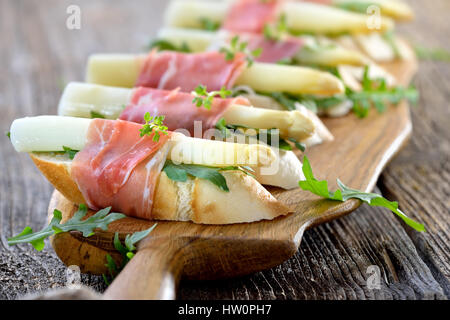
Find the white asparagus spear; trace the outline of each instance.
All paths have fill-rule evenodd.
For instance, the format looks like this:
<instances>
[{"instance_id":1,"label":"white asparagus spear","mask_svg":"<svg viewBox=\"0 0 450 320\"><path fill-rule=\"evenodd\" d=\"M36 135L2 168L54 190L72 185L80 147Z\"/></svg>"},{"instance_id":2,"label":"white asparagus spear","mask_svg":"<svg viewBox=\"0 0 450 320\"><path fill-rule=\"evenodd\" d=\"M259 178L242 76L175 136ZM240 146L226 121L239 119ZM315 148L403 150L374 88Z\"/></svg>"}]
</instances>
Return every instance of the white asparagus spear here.
<instances>
[{"instance_id":1,"label":"white asparagus spear","mask_svg":"<svg viewBox=\"0 0 450 320\"><path fill-rule=\"evenodd\" d=\"M299 36L299 38L305 42L305 46L301 48L295 57L300 64L304 64L330 66L336 66L342 64L363 66L365 61L364 56L359 52L355 50L349 50L329 41L310 36ZM157 35L157 39L165 40L173 44L178 47L185 45L194 52L203 52L208 50L213 47L219 48L225 44L227 39L231 38L232 34L224 31L218 32L213 32L201 30L180 28L161 28Z\"/></svg>"},{"instance_id":2,"label":"white asparagus spear","mask_svg":"<svg viewBox=\"0 0 450 320\"><path fill-rule=\"evenodd\" d=\"M331 34L350 33L352 34L376 32L383 32L394 28L394 23L392 19L384 17L380 17L374 21L378 24L372 26L368 15L351 12L337 8L313 3L303 2L286 2L283 7L282 11L286 16L286 23L291 30L298 31L304 31L321 34Z\"/></svg>"},{"instance_id":3,"label":"white asparagus spear","mask_svg":"<svg viewBox=\"0 0 450 320\"><path fill-rule=\"evenodd\" d=\"M378 6L381 10L382 14L393 18L400 21L408 21L414 19L414 14L410 6L403 1L393 0L333 0L332 3L337 6L343 7L344 6L355 6L359 4L368 6L373 5Z\"/></svg>"},{"instance_id":4,"label":"white asparagus spear","mask_svg":"<svg viewBox=\"0 0 450 320\"><path fill-rule=\"evenodd\" d=\"M81 150L85 147L87 131L92 119L52 116L40 116L17 119L11 124L10 135L12 143L17 152L52 152L63 151L63 146L76 150ZM167 158L175 162L188 163L209 166L226 166L249 165L256 166L269 165L276 160L276 156L272 149L260 144L243 144L192 138L175 132L170 141L170 150Z\"/></svg>"},{"instance_id":5,"label":"white asparagus spear","mask_svg":"<svg viewBox=\"0 0 450 320\"><path fill-rule=\"evenodd\" d=\"M117 119L124 108L129 103L133 89L111 87L85 83L71 82L66 87L60 100L58 110L58 114L62 116L66 116L90 118L92 111L96 112L109 119ZM280 130L280 136L286 138L291 138L301 141L313 135L316 126L310 116L297 111L287 111L271 110L240 105L235 104L229 107L224 114L225 121L230 124L242 125L254 128L266 129L277 128Z\"/></svg>"},{"instance_id":6,"label":"white asparagus spear","mask_svg":"<svg viewBox=\"0 0 450 320\"><path fill-rule=\"evenodd\" d=\"M248 85L257 91L273 92L278 91L287 92L295 94L311 94L332 95L344 92L344 87L341 81L336 77L330 73L318 71L312 68L262 63L254 63L251 67L245 68L236 81L236 84ZM145 55L120 54L96 54L89 57L86 78L87 82L111 86L132 88L134 86L138 77Z\"/></svg>"},{"instance_id":7,"label":"white asparagus spear","mask_svg":"<svg viewBox=\"0 0 450 320\"><path fill-rule=\"evenodd\" d=\"M200 28L202 25L202 19L208 18L207 19L212 22L221 23L226 17L227 12L230 7L230 3L226 1L190 1L179 0L175 1L171 1L165 12L164 18L166 26L194 28Z\"/></svg>"},{"instance_id":8,"label":"white asparagus spear","mask_svg":"<svg viewBox=\"0 0 450 320\"><path fill-rule=\"evenodd\" d=\"M287 1L281 6L280 13L286 15L286 22L289 29L296 32L306 32L332 34L348 32L349 33L366 33L374 31L382 32L394 28L394 23L392 19L384 17L380 17L377 30L370 29L367 25L368 15L351 12L339 8L312 3L296 1ZM165 25L175 27L202 28L202 19L207 18L215 22L220 22L224 20L229 9L229 4L224 2L211 2L199 0L176 0L171 2L167 10L165 18Z\"/></svg>"}]
</instances>

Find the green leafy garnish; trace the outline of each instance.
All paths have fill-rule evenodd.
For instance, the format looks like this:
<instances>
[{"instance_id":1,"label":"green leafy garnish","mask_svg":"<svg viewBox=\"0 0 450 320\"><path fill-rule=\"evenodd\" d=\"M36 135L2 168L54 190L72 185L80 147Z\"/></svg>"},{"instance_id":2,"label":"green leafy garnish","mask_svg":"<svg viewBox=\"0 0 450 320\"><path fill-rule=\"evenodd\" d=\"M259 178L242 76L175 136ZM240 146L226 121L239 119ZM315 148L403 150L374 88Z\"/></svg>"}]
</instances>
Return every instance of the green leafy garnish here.
<instances>
[{"instance_id":1,"label":"green leafy garnish","mask_svg":"<svg viewBox=\"0 0 450 320\"><path fill-rule=\"evenodd\" d=\"M418 99L419 95L416 89L411 86L407 88L400 86L396 86L391 88L387 87L385 79L369 79L368 66L365 66L361 91L354 91L348 87L345 94L324 98L311 95L295 95L287 93L276 92L268 93L260 93L271 97L288 110L296 110L296 103L300 103L312 111L316 112L320 109L325 110L332 107L349 100L353 102L353 112L358 116L362 118L367 116L372 105L381 113L385 111L388 103L396 105L405 99L412 103L416 103Z\"/></svg>"},{"instance_id":2,"label":"green leafy garnish","mask_svg":"<svg viewBox=\"0 0 450 320\"><path fill-rule=\"evenodd\" d=\"M223 99L224 99L231 95L233 91L227 90L224 86L218 91L214 91L208 92L206 86L199 84L191 93L194 97L195 98L191 101L198 107L204 106L206 109L210 110L213 102L214 97L219 96Z\"/></svg>"},{"instance_id":3,"label":"green leafy garnish","mask_svg":"<svg viewBox=\"0 0 450 320\"><path fill-rule=\"evenodd\" d=\"M168 135L168 127L163 125L163 121L165 117L166 116L151 116L149 112L146 112L144 116L145 123L141 129L140 130L140 135L142 138L145 134L146 135L150 136L153 132L154 134L152 140L156 142L158 142L160 137L160 134Z\"/></svg>"},{"instance_id":4,"label":"green leafy garnish","mask_svg":"<svg viewBox=\"0 0 450 320\"><path fill-rule=\"evenodd\" d=\"M225 192L229 192L225 177L219 171L236 170L244 171L247 175L249 173L243 167L232 166L226 167L213 167L197 165L189 164L176 164L169 160L165 164L163 170L170 179L174 181L182 182L186 182L188 178L188 175L202 179L208 180Z\"/></svg>"},{"instance_id":5,"label":"green leafy garnish","mask_svg":"<svg viewBox=\"0 0 450 320\"><path fill-rule=\"evenodd\" d=\"M172 43L166 40L160 39L155 39L150 43L148 47L149 49L153 49L155 48L159 51L175 51L179 52L188 53L192 52L192 51L189 47L184 41L180 47L179 47Z\"/></svg>"},{"instance_id":6,"label":"green leafy garnish","mask_svg":"<svg viewBox=\"0 0 450 320\"><path fill-rule=\"evenodd\" d=\"M220 27L221 26L220 22L214 21L211 20L211 19L203 17L203 18L200 19L201 27L201 29L208 31L217 31Z\"/></svg>"},{"instance_id":7,"label":"green leafy garnish","mask_svg":"<svg viewBox=\"0 0 450 320\"><path fill-rule=\"evenodd\" d=\"M229 46L220 48L220 52L225 53L225 60L230 61L234 59L237 53L243 53L246 55L247 65L249 67L253 65L254 59L260 56L262 52L262 48L258 48L250 51L247 46L248 46L248 42L242 41L244 42L239 42L239 36L237 35L231 39Z\"/></svg>"},{"instance_id":8,"label":"green leafy garnish","mask_svg":"<svg viewBox=\"0 0 450 320\"><path fill-rule=\"evenodd\" d=\"M119 251L122 257L122 261L120 266L118 266L110 254L107 254L106 257L107 262L105 265L108 269L109 275L102 274L104 280L107 285L115 278L130 260L134 257L136 249L135 244L140 241L152 232L157 225L156 222L153 226L148 229L131 234L127 234L125 238L124 245L119 238L119 234L120 233L116 232L114 238L114 245L115 249Z\"/></svg>"},{"instance_id":9,"label":"green leafy garnish","mask_svg":"<svg viewBox=\"0 0 450 320\"><path fill-rule=\"evenodd\" d=\"M357 1L353 1L349 0L349 1L335 3L334 5L340 8L345 10L352 11L360 13L367 13L367 8L373 4L375 4L370 1L365 2Z\"/></svg>"},{"instance_id":10,"label":"green leafy garnish","mask_svg":"<svg viewBox=\"0 0 450 320\"><path fill-rule=\"evenodd\" d=\"M306 145L303 143L299 142L293 138L288 138L289 141L293 142L297 149L301 150L303 153L306 149Z\"/></svg>"},{"instance_id":11,"label":"green leafy garnish","mask_svg":"<svg viewBox=\"0 0 450 320\"><path fill-rule=\"evenodd\" d=\"M75 150L65 146L62 146L63 150L64 150L64 154L65 154L72 160L73 160L77 152L79 152L79 150Z\"/></svg>"},{"instance_id":12,"label":"green leafy garnish","mask_svg":"<svg viewBox=\"0 0 450 320\"><path fill-rule=\"evenodd\" d=\"M299 102L299 101L298 97L293 97L293 96L286 93L276 92L271 92L273 93L265 94L271 97L280 104L288 110L293 111L291 110L296 110L295 102Z\"/></svg>"},{"instance_id":13,"label":"green leafy garnish","mask_svg":"<svg viewBox=\"0 0 450 320\"><path fill-rule=\"evenodd\" d=\"M405 88L398 86L392 88L388 88L384 79L369 79L369 67L366 65L364 72L362 83L363 87L361 91L354 91L347 88L346 96L354 103L353 110L359 117L363 117L367 116L369 108L374 105L378 112L384 112L386 108L386 103L390 103L396 105L405 99L412 103L416 103L419 97L417 90L413 87Z\"/></svg>"},{"instance_id":14,"label":"green leafy garnish","mask_svg":"<svg viewBox=\"0 0 450 320\"><path fill-rule=\"evenodd\" d=\"M5 133L6 136L10 139L11 139L10 135L11 137L11 133L9 131Z\"/></svg>"},{"instance_id":15,"label":"green leafy garnish","mask_svg":"<svg viewBox=\"0 0 450 320\"><path fill-rule=\"evenodd\" d=\"M273 147L277 145L279 149L288 151L292 151L292 146L284 139L280 137L277 133L273 134L273 131L278 129L265 129L253 128L243 125L237 125L227 124L224 118L221 118L216 124L215 126L220 132L224 138L230 137L231 131L229 130L233 130L235 134L241 134L256 140L263 142L263 143ZM288 141L292 141L297 148L302 151L305 151L306 147L304 144L297 141L293 138L288 138ZM257 134L249 134L241 129L250 129ZM277 144L275 144L273 140L274 138L278 138Z\"/></svg>"},{"instance_id":16,"label":"green leafy garnish","mask_svg":"<svg viewBox=\"0 0 450 320\"><path fill-rule=\"evenodd\" d=\"M63 232L78 231L82 233L84 237L88 237L94 234L94 230L98 228L102 230L107 230L108 225L112 222L121 219L125 217L125 215L118 213L109 213L111 208L111 207L106 208L99 211L94 215L86 219L83 219L87 212L87 208L84 204L80 204L78 210L71 219L61 225L62 214L59 210L55 209L53 213L53 217L48 226L41 230L42 231L35 232L29 227L25 227L21 233L8 239L8 245L14 245L20 243L30 243L36 250L41 251L44 247L44 240L50 236Z\"/></svg>"},{"instance_id":17,"label":"green leafy garnish","mask_svg":"<svg viewBox=\"0 0 450 320\"><path fill-rule=\"evenodd\" d=\"M372 193L368 193L346 187L339 179L337 181L339 189L334 192L329 191L328 186L328 182L324 180L321 181L315 180L309 160L305 155L303 161L303 166L302 170L306 180L304 181L299 181L299 185L303 190L312 192L312 193L327 199L344 202L350 199L358 199L372 206L377 206L387 208L397 215L408 225L418 231L425 231L425 226L406 216L398 207L398 203L389 201L378 194Z\"/></svg>"},{"instance_id":18,"label":"green leafy garnish","mask_svg":"<svg viewBox=\"0 0 450 320\"><path fill-rule=\"evenodd\" d=\"M393 31L392 30L386 32L382 35L383 39L387 42L392 49L396 58L401 58L401 53L396 41L395 36Z\"/></svg>"},{"instance_id":19,"label":"green leafy garnish","mask_svg":"<svg viewBox=\"0 0 450 320\"><path fill-rule=\"evenodd\" d=\"M420 60L430 60L437 61L450 62L450 52L444 49L440 48L428 48L420 46L415 46L415 51Z\"/></svg>"},{"instance_id":20,"label":"green leafy garnish","mask_svg":"<svg viewBox=\"0 0 450 320\"><path fill-rule=\"evenodd\" d=\"M285 14L281 14L279 18L275 24L273 25L269 24L265 24L263 30L263 34L266 39L274 41L278 41L282 39L282 38L288 31L287 23L286 20L286 16Z\"/></svg>"},{"instance_id":21,"label":"green leafy garnish","mask_svg":"<svg viewBox=\"0 0 450 320\"><path fill-rule=\"evenodd\" d=\"M104 119L105 117L104 115L98 112L91 110L90 113L90 117L93 118L97 118Z\"/></svg>"}]
</instances>

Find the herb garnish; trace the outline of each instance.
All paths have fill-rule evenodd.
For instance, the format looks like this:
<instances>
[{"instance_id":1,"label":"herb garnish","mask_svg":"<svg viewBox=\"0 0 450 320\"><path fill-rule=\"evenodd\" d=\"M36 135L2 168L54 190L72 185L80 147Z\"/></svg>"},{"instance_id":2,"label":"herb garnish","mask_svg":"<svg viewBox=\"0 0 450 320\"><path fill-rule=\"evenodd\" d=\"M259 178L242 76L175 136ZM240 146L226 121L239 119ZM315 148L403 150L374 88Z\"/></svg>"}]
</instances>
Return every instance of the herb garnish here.
<instances>
[{"instance_id":1,"label":"herb garnish","mask_svg":"<svg viewBox=\"0 0 450 320\"><path fill-rule=\"evenodd\" d=\"M420 46L415 46L415 51L420 60L432 60L437 61L450 62L450 52L444 49L440 48L427 48Z\"/></svg>"},{"instance_id":2,"label":"herb garnish","mask_svg":"<svg viewBox=\"0 0 450 320\"><path fill-rule=\"evenodd\" d=\"M207 86L199 84L191 93L194 97L193 101L192 99L192 103L193 103L198 107L204 106L206 109L210 110L212 105L213 99L214 97L219 96L223 99L224 99L231 95L233 91L227 90L224 86L219 90L221 91L214 91L208 92L206 87Z\"/></svg>"},{"instance_id":3,"label":"herb garnish","mask_svg":"<svg viewBox=\"0 0 450 320\"><path fill-rule=\"evenodd\" d=\"M10 135L11 137L11 133L9 131L5 133L6 136L10 139L11 139Z\"/></svg>"},{"instance_id":4,"label":"herb garnish","mask_svg":"<svg viewBox=\"0 0 450 320\"><path fill-rule=\"evenodd\" d=\"M203 17L203 18L200 19L201 29L208 31L217 31L220 27L221 26L220 22L214 21L211 20L211 19Z\"/></svg>"},{"instance_id":5,"label":"herb garnish","mask_svg":"<svg viewBox=\"0 0 450 320\"><path fill-rule=\"evenodd\" d=\"M232 166L224 167L215 167L205 166L190 164L176 164L169 160L167 160L164 166L163 170L170 179L175 181L182 182L186 182L188 178L188 175L198 178L208 180L225 192L229 192L225 177L221 173L220 171L237 170L241 171L248 175L252 175L247 171L253 171L251 168L247 167Z\"/></svg>"},{"instance_id":6,"label":"herb garnish","mask_svg":"<svg viewBox=\"0 0 450 320\"><path fill-rule=\"evenodd\" d=\"M140 130L140 135L142 138L145 134L146 135L150 136L153 132L154 134L152 139L154 142L158 142L161 134L168 135L168 127L163 125L163 121L165 117L166 116L150 116L150 112L146 112L144 116L145 123L141 129Z\"/></svg>"},{"instance_id":7,"label":"herb garnish","mask_svg":"<svg viewBox=\"0 0 450 320\"><path fill-rule=\"evenodd\" d=\"M104 115L100 113L93 110L90 111L90 116L92 119L97 118L104 119L105 117Z\"/></svg>"},{"instance_id":8,"label":"herb garnish","mask_svg":"<svg viewBox=\"0 0 450 320\"><path fill-rule=\"evenodd\" d=\"M286 16L285 14L281 14L275 25L265 24L263 30L263 34L266 39L276 41L280 41L283 36L288 32L288 29L286 20Z\"/></svg>"},{"instance_id":9,"label":"herb garnish","mask_svg":"<svg viewBox=\"0 0 450 320\"><path fill-rule=\"evenodd\" d=\"M221 132L222 136L226 138L230 136L230 130L232 130L237 134L241 134L246 136L257 140L262 142L267 145L272 146L272 139L278 136L278 148L282 150L289 151L293 150L291 145L284 139L279 136L279 134L272 134L272 130L277 130L276 128L270 129L263 129L253 128L243 125L238 125L226 124L225 118L221 118L216 124L215 127ZM297 149L305 152L306 146L302 143L298 142L295 138L289 138L286 140L293 142ZM257 134L255 135L250 135L244 132L242 129L250 129Z\"/></svg>"},{"instance_id":10,"label":"herb garnish","mask_svg":"<svg viewBox=\"0 0 450 320\"><path fill-rule=\"evenodd\" d=\"M358 199L372 206L377 206L387 208L397 215L408 225L418 231L425 231L425 227L421 224L406 216L398 207L398 203L389 201L380 195L373 193L368 193L346 187L338 178L337 181L339 188L337 191L333 192L329 191L328 186L328 182L324 180L321 181L315 180L309 160L305 155L303 161L303 165L302 170L306 180L304 181L299 181L299 185L303 190L312 192L312 193L327 199L344 202L350 199Z\"/></svg>"},{"instance_id":11,"label":"herb garnish","mask_svg":"<svg viewBox=\"0 0 450 320\"><path fill-rule=\"evenodd\" d=\"M335 6L344 10L352 11L360 13L367 13L367 8L371 5L371 1L364 2L356 1L348 0L350 1L340 2L336 3Z\"/></svg>"},{"instance_id":12,"label":"herb garnish","mask_svg":"<svg viewBox=\"0 0 450 320\"><path fill-rule=\"evenodd\" d=\"M396 105L405 99L412 103L416 103L418 99L418 91L412 86L406 88L399 86L388 88L385 79L369 79L368 66L366 66L364 72L361 91L354 91L347 87L346 94L323 98L311 95L295 95L287 93L274 92L270 93L261 93L271 97L288 110L296 110L295 104L299 103L316 113L318 109L328 109L345 101L349 100L353 102L353 111L359 117L363 118L367 116L371 106L374 106L380 113L384 112L388 103Z\"/></svg>"},{"instance_id":13,"label":"herb garnish","mask_svg":"<svg viewBox=\"0 0 450 320\"><path fill-rule=\"evenodd\" d=\"M106 284L109 285L110 283L134 256L136 249L135 244L144 238L153 231L153 229L157 226L156 222L153 226L146 230L141 231L126 235L124 245L119 238L119 234L120 233L116 232L114 238L114 245L115 249L119 251L122 257L122 261L120 266L118 266L113 259L110 254L106 254L107 264L104 265L108 268L109 276L103 274L102 276Z\"/></svg>"},{"instance_id":14,"label":"herb garnish","mask_svg":"<svg viewBox=\"0 0 450 320\"><path fill-rule=\"evenodd\" d=\"M262 52L262 48L258 48L250 51L247 47L249 43L244 41L242 42L239 41L239 36L237 35L232 38L228 47L222 47L219 51L225 54L225 60L228 61L233 60L237 53L245 53L248 67L251 67L254 62L254 59L260 56Z\"/></svg>"},{"instance_id":15,"label":"herb garnish","mask_svg":"<svg viewBox=\"0 0 450 320\"><path fill-rule=\"evenodd\" d=\"M63 150L64 150L64 154L68 156L71 160L73 160L77 152L79 152L79 150L75 150L65 146L62 146Z\"/></svg>"},{"instance_id":16,"label":"herb garnish","mask_svg":"<svg viewBox=\"0 0 450 320\"><path fill-rule=\"evenodd\" d=\"M192 51L189 47L184 41L180 47L179 47L172 43L166 40L160 39L154 39L148 46L149 49L153 49L155 48L159 51L175 51L179 52L188 53L192 52Z\"/></svg>"},{"instance_id":17,"label":"herb garnish","mask_svg":"<svg viewBox=\"0 0 450 320\"><path fill-rule=\"evenodd\" d=\"M81 231L84 237L88 237L94 234L94 229L98 228L105 231L111 222L124 218L126 215L119 213L110 213L111 207L106 208L99 211L94 215L88 218L83 220L87 212L87 208L84 204L80 204L78 210L73 217L63 224L60 223L62 219L62 214L59 210L55 209L53 213L53 217L49 225L40 231L34 232L29 226L25 227L21 233L8 239L8 245L14 245L20 243L30 243L36 250L41 251L44 247L44 240L50 236L63 232L76 231Z\"/></svg>"}]
</instances>

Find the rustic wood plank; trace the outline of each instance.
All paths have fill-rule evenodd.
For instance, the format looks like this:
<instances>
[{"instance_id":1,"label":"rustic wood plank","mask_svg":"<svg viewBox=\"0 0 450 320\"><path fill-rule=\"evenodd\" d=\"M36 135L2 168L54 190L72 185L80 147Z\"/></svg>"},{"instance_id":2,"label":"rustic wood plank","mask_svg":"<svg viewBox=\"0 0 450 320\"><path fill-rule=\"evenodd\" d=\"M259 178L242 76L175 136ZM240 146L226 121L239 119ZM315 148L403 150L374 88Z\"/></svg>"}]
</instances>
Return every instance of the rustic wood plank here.
<instances>
[{"instance_id":1,"label":"rustic wood plank","mask_svg":"<svg viewBox=\"0 0 450 320\"><path fill-rule=\"evenodd\" d=\"M429 232L422 234L411 233L410 236L420 255L444 290L446 295L450 297L450 249L449 245L450 231L450 203L448 199L450 194L450 127L447 122L450 117L449 99L450 95L450 63L435 61L423 61L420 67L418 75L414 83L421 93L421 98L417 108L412 109L412 118L415 133L407 147L385 171L381 178L380 183L383 192L399 200L404 210L427 225ZM437 13L450 10L450 3L445 1L438 1L428 2L416 1L412 3L417 13L417 19L415 23L402 27L402 33L412 41L426 47L440 47L450 51L450 45L444 36L450 31L448 20L445 16Z\"/></svg>"},{"instance_id":2,"label":"rustic wood plank","mask_svg":"<svg viewBox=\"0 0 450 320\"><path fill-rule=\"evenodd\" d=\"M399 199L404 210L427 224L431 232L424 235L407 234L401 224L387 212L364 206L349 216L307 232L299 251L293 258L278 267L243 278L224 281L182 283L179 297L189 299L354 299L358 298L381 299L444 298L449 295L448 222L448 174L449 136L448 127L449 65L442 63L427 62L423 64L416 82L423 93L419 107L413 110L415 133L410 145L386 171L381 184L383 192L389 192ZM131 7L126 1L108 1L108 11L100 1L77 1L83 9L82 30L70 31L65 28L65 9L72 1L54 1L41 2L0 0L0 36L3 47L0 51L0 108L3 112L0 122L0 131L5 132L14 118L55 112L61 89L61 84L70 80L82 80L86 55L93 52L135 52L140 50L154 32L161 18L154 2L139 1ZM8 140L0 137L0 220L1 236L0 259L0 299L13 299L23 294L65 285L65 269L48 246L41 253L37 253L27 246L7 247L6 238L28 225L36 229L43 226L51 189L26 156L15 154ZM417 22L401 28L411 39L429 46L445 46L449 27L444 13L450 10L448 1L416 2ZM383 282L381 290L369 290L365 282L367 265L378 264L387 280ZM83 275L81 282L102 292L105 288L100 277ZM420 199L428 197L426 203Z\"/></svg>"}]
</instances>

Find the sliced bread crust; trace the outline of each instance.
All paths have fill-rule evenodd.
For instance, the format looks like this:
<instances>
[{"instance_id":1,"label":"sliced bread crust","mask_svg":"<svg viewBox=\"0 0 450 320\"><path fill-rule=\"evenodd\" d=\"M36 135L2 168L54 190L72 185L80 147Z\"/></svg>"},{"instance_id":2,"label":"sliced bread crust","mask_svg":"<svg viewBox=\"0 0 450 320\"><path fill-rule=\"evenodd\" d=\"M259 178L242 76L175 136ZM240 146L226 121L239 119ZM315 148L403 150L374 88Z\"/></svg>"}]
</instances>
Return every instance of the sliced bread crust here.
<instances>
[{"instance_id":1,"label":"sliced bread crust","mask_svg":"<svg viewBox=\"0 0 450 320\"><path fill-rule=\"evenodd\" d=\"M272 219L278 216L287 214L291 211L274 197L256 180L240 171L224 171L223 174L227 182L230 192L224 192L207 180L189 177L187 182L177 182L169 179L165 173L161 172L156 185L152 214L155 220L192 221L201 224L225 224L251 222L267 219ZM70 201L79 204L86 202L76 183L70 174L71 160L62 156L49 153L31 153L30 156L38 168L55 188Z\"/></svg>"}]
</instances>

